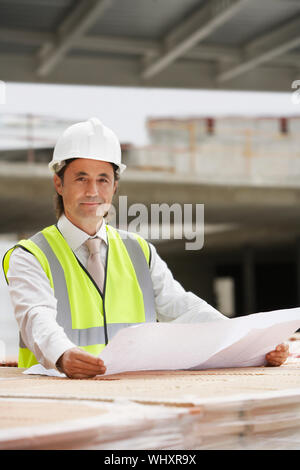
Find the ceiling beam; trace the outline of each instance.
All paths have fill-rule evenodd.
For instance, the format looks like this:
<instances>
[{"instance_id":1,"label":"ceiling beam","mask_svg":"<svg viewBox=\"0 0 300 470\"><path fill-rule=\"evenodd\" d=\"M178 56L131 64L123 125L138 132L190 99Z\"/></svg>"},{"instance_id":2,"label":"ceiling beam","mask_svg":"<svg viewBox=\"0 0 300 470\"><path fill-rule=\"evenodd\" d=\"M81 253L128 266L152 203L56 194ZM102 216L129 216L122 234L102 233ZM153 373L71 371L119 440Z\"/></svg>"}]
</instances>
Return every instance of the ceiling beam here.
<instances>
[{"instance_id":1,"label":"ceiling beam","mask_svg":"<svg viewBox=\"0 0 300 470\"><path fill-rule=\"evenodd\" d=\"M161 51L158 57L150 60L146 58L146 65L140 74L143 79L149 79L160 72L177 59L188 51L222 25L231 19L249 0L208 0L199 10L178 26L165 37L161 44Z\"/></svg>"},{"instance_id":2,"label":"ceiling beam","mask_svg":"<svg viewBox=\"0 0 300 470\"><path fill-rule=\"evenodd\" d=\"M298 16L297 18L257 38L246 45L243 50L243 59L237 64L220 73L217 78L217 83L223 83L249 71L263 64L278 58L284 54L300 45L300 17ZM293 64L297 68L297 62ZM297 57L296 53L293 57Z\"/></svg>"},{"instance_id":3,"label":"ceiling beam","mask_svg":"<svg viewBox=\"0 0 300 470\"><path fill-rule=\"evenodd\" d=\"M44 76L50 73L68 51L74 45L75 41L82 37L84 33L90 29L91 27L100 17L111 4L113 0L86 0L83 2L79 2L78 6L71 13L63 22L60 26L55 36L55 40L51 42L46 42L40 49L37 55L39 63L36 71L38 76Z\"/></svg>"},{"instance_id":4,"label":"ceiling beam","mask_svg":"<svg viewBox=\"0 0 300 470\"><path fill-rule=\"evenodd\" d=\"M109 52L121 54L136 55L146 56L155 58L159 56L160 50L160 42L153 40L136 39L124 37L106 36L90 36L88 37L83 37L76 45L76 49L90 51ZM197 46L187 51L183 56L185 59L198 60L234 61L240 60L242 56L239 49L231 46L225 46L216 44L206 44L204 45Z\"/></svg>"},{"instance_id":5,"label":"ceiling beam","mask_svg":"<svg viewBox=\"0 0 300 470\"><path fill-rule=\"evenodd\" d=\"M156 40L152 40L136 38L130 38L123 36L91 35L75 38L71 48L86 51L110 52L120 54L158 56L160 52L160 42ZM46 43L54 43L56 36L52 33L6 28L0 28L0 42L33 46L40 46ZM217 44L204 44L188 50L184 57L197 60L206 59L211 59L225 61L229 60L238 61L242 56L239 48L230 46L225 46Z\"/></svg>"},{"instance_id":6,"label":"ceiling beam","mask_svg":"<svg viewBox=\"0 0 300 470\"><path fill-rule=\"evenodd\" d=\"M89 52L90 51L115 53L121 55L145 55L155 57L159 55L160 49L160 45L159 41L115 36L97 35L74 38L73 49ZM187 51L182 57L183 59L198 60L204 60L220 62L230 62L233 67L239 64L244 58L244 48L218 44L200 44ZM18 44L38 47L45 43L51 43L55 41L55 37L54 33L40 32L7 28L0 28L0 41L4 43ZM294 53L287 53L277 57L271 62L275 65L279 65L298 68L300 67L300 54ZM258 54L264 50L261 48L256 51Z\"/></svg>"},{"instance_id":7,"label":"ceiling beam","mask_svg":"<svg viewBox=\"0 0 300 470\"><path fill-rule=\"evenodd\" d=\"M298 78L294 67L291 68L266 64L252 70L241 80L237 79L226 82L220 87L215 83L216 72L214 63L209 61L187 60L178 60L171 64L164 73L146 81L140 80L138 63L135 57L127 55L122 57L112 54L99 57L78 57L71 55L65 57L63 67L56 67L50 75L45 78L37 76L35 72L35 59L31 54L17 53L4 54L0 53L1 71L1 80L8 82L68 84L77 85L110 86L164 88L193 89L211 89L236 90L279 91L292 92L291 87L292 81Z\"/></svg>"}]
</instances>

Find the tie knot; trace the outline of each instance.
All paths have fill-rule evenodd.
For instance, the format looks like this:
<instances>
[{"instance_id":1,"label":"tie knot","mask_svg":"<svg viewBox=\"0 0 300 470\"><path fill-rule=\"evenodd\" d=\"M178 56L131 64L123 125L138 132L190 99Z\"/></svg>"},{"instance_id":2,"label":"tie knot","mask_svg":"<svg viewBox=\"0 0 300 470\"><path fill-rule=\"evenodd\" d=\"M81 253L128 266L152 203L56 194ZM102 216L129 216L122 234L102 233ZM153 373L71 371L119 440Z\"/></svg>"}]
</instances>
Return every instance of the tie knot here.
<instances>
[{"instance_id":1,"label":"tie knot","mask_svg":"<svg viewBox=\"0 0 300 470\"><path fill-rule=\"evenodd\" d=\"M100 249L101 239L97 237L95 238L89 238L86 242L86 244L89 250L91 256L92 255L93 255L100 252Z\"/></svg>"}]
</instances>

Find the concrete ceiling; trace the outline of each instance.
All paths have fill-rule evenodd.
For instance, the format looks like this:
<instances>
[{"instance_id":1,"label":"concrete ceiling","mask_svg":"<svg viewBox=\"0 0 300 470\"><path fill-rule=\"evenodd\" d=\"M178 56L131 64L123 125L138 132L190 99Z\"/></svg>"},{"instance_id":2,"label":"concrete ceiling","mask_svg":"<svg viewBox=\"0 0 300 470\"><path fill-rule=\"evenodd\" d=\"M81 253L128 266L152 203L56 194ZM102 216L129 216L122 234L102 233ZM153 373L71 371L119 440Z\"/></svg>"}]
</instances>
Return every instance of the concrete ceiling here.
<instances>
[{"instance_id":1,"label":"concrete ceiling","mask_svg":"<svg viewBox=\"0 0 300 470\"><path fill-rule=\"evenodd\" d=\"M211 89L282 91L291 91L291 83L300 76L300 2L296 0L184 0L59 0L0 0L0 47L1 81L73 84Z\"/></svg>"}]
</instances>

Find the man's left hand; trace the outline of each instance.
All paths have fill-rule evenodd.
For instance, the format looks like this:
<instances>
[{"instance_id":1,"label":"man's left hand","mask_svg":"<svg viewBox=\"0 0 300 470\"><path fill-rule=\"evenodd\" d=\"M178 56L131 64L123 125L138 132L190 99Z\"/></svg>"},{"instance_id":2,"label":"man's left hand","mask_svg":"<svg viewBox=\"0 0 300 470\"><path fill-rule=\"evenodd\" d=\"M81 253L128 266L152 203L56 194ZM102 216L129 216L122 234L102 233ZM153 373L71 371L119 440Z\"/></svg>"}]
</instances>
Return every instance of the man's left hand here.
<instances>
[{"instance_id":1,"label":"man's left hand","mask_svg":"<svg viewBox=\"0 0 300 470\"><path fill-rule=\"evenodd\" d=\"M289 347L287 344L283 343L276 346L275 350L272 351L267 354L266 355L267 365L270 366L279 366L284 363L287 359L289 354Z\"/></svg>"}]
</instances>

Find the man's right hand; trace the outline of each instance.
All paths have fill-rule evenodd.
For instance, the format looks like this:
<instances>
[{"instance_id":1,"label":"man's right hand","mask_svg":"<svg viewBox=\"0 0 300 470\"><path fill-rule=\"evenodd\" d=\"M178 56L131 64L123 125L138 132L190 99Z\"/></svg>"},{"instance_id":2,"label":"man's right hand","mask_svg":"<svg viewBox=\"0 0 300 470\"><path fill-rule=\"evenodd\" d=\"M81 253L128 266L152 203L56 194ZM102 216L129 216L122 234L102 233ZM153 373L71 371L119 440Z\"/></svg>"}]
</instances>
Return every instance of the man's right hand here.
<instances>
[{"instance_id":1,"label":"man's right hand","mask_svg":"<svg viewBox=\"0 0 300 470\"><path fill-rule=\"evenodd\" d=\"M59 370L63 371L69 378L80 379L84 379L93 377L97 375L104 374L106 370L106 368L102 360L83 350L77 347L75 347L66 351L61 355L56 364L59 368Z\"/></svg>"}]
</instances>

